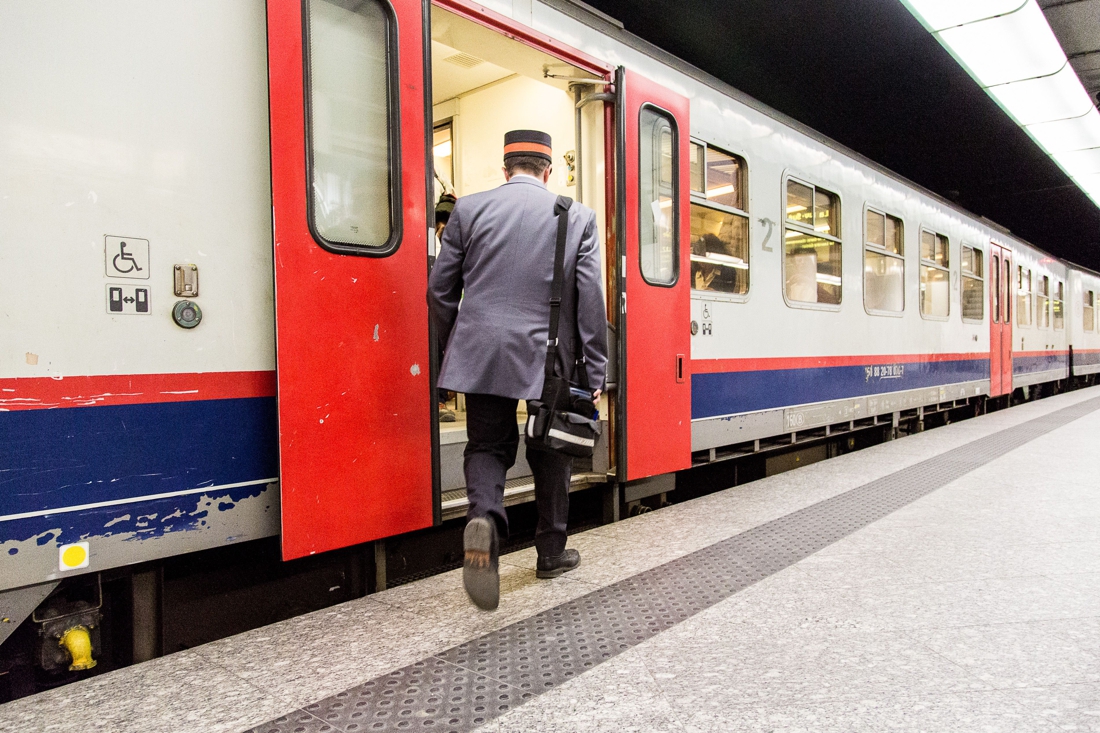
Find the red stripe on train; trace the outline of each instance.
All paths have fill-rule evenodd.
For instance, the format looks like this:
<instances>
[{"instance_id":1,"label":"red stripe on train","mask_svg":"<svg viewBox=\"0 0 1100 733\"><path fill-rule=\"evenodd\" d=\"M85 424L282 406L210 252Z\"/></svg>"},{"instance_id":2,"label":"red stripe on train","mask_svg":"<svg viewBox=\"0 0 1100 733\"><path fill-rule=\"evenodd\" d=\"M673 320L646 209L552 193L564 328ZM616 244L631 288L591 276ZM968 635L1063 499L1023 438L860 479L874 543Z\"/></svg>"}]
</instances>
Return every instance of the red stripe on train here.
<instances>
[{"instance_id":1,"label":"red stripe on train","mask_svg":"<svg viewBox=\"0 0 1100 733\"><path fill-rule=\"evenodd\" d=\"M60 378L36 377L0 379L0 411L117 405L263 397L273 397L276 393L274 371L233 372L74 376Z\"/></svg>"},{"instance_id":2,"label":"red stripe on train","mask_svg":"<svg viewBox=\"0 0 1100 733\"><path fill-rule=\"evenodd\" d=\"M704 359L692 361L691 373L719 373L831 367L858 366L881 364L940 362L981 359L989 360L989 351L968 353L891 355L862 355L807 357L750 358L742 359Z\"/></svg>"}]
</instances>

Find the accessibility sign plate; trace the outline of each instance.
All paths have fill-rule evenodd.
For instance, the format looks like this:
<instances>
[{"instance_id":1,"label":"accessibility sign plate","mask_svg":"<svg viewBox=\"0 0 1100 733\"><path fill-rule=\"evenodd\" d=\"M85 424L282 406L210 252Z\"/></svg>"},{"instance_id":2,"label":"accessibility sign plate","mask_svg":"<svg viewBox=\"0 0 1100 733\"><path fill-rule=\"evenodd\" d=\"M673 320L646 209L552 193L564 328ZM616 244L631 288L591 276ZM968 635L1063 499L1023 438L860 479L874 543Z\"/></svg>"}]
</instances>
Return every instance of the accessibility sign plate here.
<instances>
[{"instance_id":1,"label":"accessibility sign plate","mask_svg":"<svg viewBox=\"0 0 1100 733\"><path fill-rule=\"evenodd\" d=\"M129 285L113 283L108 283L106 287L107 313L114 315L147 315L151 313L150 298L150 290L147 286L139 285Z\"/></svg>"},{"instance_id":2,"label":"accessibility sign plate","mask_svg":"<svg viewBox=\"0 0 1100 733\"><path fill-rule=\"evenodd\" d=\"M112 278L143 279L149 279L149 241L145 239L113 236L105 236L105 272L107 277Z\"/></svg>"}]
</instances>

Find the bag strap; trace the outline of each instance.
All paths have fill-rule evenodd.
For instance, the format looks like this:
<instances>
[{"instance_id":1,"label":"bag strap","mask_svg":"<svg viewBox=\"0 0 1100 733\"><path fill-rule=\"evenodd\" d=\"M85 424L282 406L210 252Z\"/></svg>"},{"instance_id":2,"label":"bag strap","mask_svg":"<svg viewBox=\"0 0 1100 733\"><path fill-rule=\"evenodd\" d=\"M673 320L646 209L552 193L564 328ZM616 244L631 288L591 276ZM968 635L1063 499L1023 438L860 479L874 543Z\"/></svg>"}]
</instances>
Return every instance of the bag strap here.
<instances>
[{"instance_id":1,"label":"bag strap","mask_svg":"<svg viewBox=\"0 0 1100 733\"><path fill-rule=\"evenodd\" d=\"M553 378L558 349L558 338L562 290L564 274L564 261L568 228L568 212L573 202L571 198L564 196L558 196L554 208L558 222L553 277L551 288L550 307L550 316L547 345L547 354L545 366L545 374L547 378Z\"/></svg>"}]
</instances>

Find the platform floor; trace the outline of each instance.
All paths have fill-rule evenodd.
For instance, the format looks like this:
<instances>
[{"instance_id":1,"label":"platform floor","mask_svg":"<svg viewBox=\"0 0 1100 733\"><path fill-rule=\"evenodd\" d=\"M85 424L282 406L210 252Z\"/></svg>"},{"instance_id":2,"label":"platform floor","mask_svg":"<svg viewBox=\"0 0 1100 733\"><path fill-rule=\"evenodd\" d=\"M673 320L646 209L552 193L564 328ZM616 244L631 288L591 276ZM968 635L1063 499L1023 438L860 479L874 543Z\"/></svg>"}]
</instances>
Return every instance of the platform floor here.
<instances>
[{"instance_id":1,"label":"platform floor","mask_svg":"<svg viewBox=\"0 0 1100 733\"><path fill-rule=\"evenodd\" d=\"M489 731L1100 731L1100 387L1066 394L916 435L572 536L583 566L554 582L535 580L533 549L502 557L502 601L497 613L478 612L465 599L458 572L448 573L0 707L0 730L7 731L358 731L392 730Z\"/></svg>"}]
</instances>

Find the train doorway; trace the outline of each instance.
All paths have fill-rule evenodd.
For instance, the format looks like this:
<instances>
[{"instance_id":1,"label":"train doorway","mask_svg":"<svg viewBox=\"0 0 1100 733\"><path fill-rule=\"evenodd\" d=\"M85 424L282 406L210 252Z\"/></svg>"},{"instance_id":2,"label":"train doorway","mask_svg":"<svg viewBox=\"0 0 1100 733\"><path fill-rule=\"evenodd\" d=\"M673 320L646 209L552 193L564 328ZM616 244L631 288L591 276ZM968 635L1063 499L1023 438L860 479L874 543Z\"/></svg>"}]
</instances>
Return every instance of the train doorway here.
<instances>
[{"instance_id":1,"label":"train doorway","mask_svg":"<svg viewBox=\"0 0 1100 733\"><path fill-rule=\"evenodd\" d=\"M1011 305L1013 293L1012 281L1011 251L1007 248L991 242L990 249L990 329L990 396L999 396L1012 392L1012 310Z\"/></svg>"},{"instance_id":2,"label":"train doorway","mask_svg":"<svg viewBox=\"0 0 1100 733\"><path fill-rule=\"evenodd\" d=\"M431 206L446 210L446 195L461 198L503 185L502 158L504 133L513 129L539 129L551 135L554 161L548 189L582 203L595 210L600 233L607 238L609 196L612 146L607 144L610 97L601 95L608 83L606 70L584 63L577 52L536 43L537 34L485 10L450 1L431 6L431 101L432 107ZM462 394L442 393L438 397L441 484L445 516L452 499L463 494L462 452L465 445L465 400ZM508 480L518 482L531 474L521 449ZM605 288L612 293L616 280L607 263L616 259L602 251ZM605 474L612 457L607 446L593 460L593 469ZM428 254L432 260L440 243L435 230L429 233ZM523 401L516 419L521 425L526 419ZM600 414L608 415L606 398Z\"/></svg>"}]
</instances>

